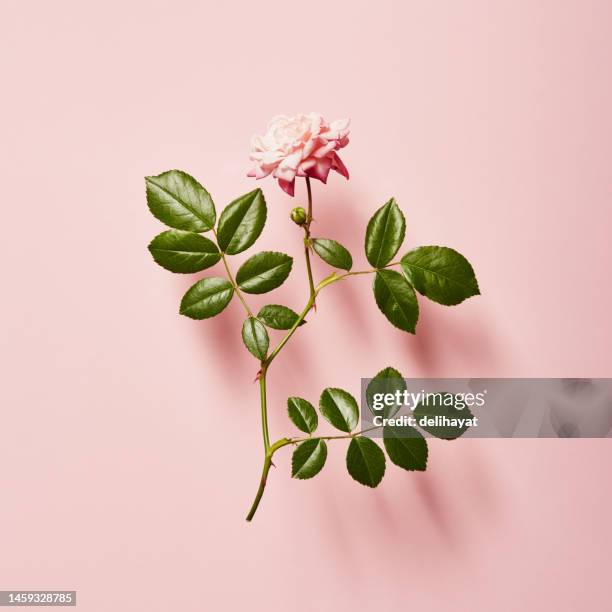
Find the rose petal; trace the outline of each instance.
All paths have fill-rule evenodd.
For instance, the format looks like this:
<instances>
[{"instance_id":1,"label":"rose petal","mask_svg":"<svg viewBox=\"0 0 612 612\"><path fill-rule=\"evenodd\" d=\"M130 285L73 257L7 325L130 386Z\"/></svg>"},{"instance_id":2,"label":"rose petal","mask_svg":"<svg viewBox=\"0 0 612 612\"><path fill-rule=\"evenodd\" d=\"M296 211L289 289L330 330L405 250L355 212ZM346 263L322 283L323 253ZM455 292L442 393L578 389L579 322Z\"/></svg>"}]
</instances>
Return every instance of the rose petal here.
<instances>
[{"instance_id":1,"label":"rose petal","mask_svg":"<svg viewBox=\"0 0 612 612\"><path fill-rule=\"evenodd\" d=\"M293 197L294 193L295 181L286 181L282 179L279 179L278 182L280 187L289 195Z\"/></svg>"},{"instance_id":2,"label":"rose petal","mask_svg":"<svg viewBox=\"0 0 612 612\"><path fill-rule=\"evenodd\" d=\"M346 167L340 158L334 151L332 159L332 168L347 179L349 179L349 175L348 171Z\"/></svg>"},{"instance_id":3,"label":"rose petal","mask_svg":"<svg viewBox=\"0 0 612 612\"><path fill-rule=\"evenodd\" d=\"M292 154L288 156L280 162L280 167L285 168L290 168L296 170L302 160L302 154L301 149Z\"/></svg>"},{"instance_id":4,"label":"rose petal","mask_svg":"<svg viewBox=\"0 0 612 612\"><path fill-rule=\"evenodd\" d=\"M282 167L280 164L272 173L275 178L282 179L288 181L294 181L297 171L296 169L288 167Z\"/></svg>"},{"instance_id":5,"label":"rose petal","mask_svg":"<svg viewBox=\"0 0 612 612\"><path fill-rule=\"evenodd\" d=\"M308 171L308 175L313 178L315 178L325 183L326 183L328 175L332 164L332 160L328 157L317 160L316 164Z\"/></svg>"},{"instance_id":6,"label":"rose petal","mask_svg":"<svg viewBox=\"0 0 612 612\"><path fill-rule=\"evenodd\" d=\"M349 132L348 128L350 123L350 119L342 119L332 122L329 127L330 128L326 132L321 134L323 136L328 139L338 140L344 138Z\"/></svg>"},{"instance_id":7,"label":"rose petal","mask_svg":"<svg viewBox=\"0 0 612 612\"><path fill-rule=\"evenodd\" d=\"M312 158L308 158L310 159L305 160L301 163L299 167L299 171L306 171L316 165L316 159Z\"/></svg>"},{"instance_id":8,"label":"rose petal","mask_svg":"<svg viewBox=\"0 0 612 612\"><path fill-rule=\"evenodd\" d=\"M255 169L256 174L255 177L256 179L260 179L264 178L270 174L272 170L273 169L263 166L256 166Z\"/></svg>"},{"instance_id":9,"label":"rose petal","mask_svg":"<svg viewBox=\"0 0 612 612\"><path fill-rule=\"evenodd\" d=\"M336 142L332 141L318 148L317 150L313 152L312 156L317 159L327 156L336 148Z\"/></svg>"}]
</instances>

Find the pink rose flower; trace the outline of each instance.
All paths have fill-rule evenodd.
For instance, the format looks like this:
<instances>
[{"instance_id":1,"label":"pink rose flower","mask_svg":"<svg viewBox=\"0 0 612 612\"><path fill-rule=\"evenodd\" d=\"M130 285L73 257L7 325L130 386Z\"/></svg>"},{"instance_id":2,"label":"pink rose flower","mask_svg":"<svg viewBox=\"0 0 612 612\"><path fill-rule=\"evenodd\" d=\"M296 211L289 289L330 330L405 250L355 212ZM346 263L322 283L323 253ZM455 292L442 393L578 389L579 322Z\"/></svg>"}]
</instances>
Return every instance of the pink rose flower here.
<instances>
[{"instance_id":1,"label":"pink rose flower","mask_svg":"<svg viewBox=\"0 0 612 612\"><path fill-rule=\"evenodd\" d=\"M293 197L296 176L314 178L326 183L329 172L333 169L348 179L348 171L336 152L348 144L349 119L338 120L328 124L321 115L314 113L296 115L292 117L278 116L270 121L266 133L262 136L257 135L252 138L250 159L255 163L248 176L260 179L272 174L278 181L281 188Z\"/></svg>"}]
</instances>

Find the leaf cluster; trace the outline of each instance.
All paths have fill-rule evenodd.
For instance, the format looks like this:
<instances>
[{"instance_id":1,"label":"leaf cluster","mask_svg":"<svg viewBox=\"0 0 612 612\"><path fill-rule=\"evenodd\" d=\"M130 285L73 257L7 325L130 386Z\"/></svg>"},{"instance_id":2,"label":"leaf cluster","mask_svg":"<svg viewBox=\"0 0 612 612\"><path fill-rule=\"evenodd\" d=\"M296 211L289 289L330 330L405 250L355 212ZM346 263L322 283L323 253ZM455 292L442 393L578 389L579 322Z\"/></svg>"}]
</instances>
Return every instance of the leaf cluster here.
<instances>
[{"instance_id":1,"label":"leaf cluster","mask_svg":"<svg viewBox=\"0 0 612 612\"><path fill-rule=\"evenodd\" d=\"M183 171L171 170L158 175L145 178L147 203L152 214L170 228L155 237L147 247L156 263L171 272L189 274L206 270L228 256L236 255L250 248L262 233L267 217L267 208L264 196L260 189L256 189L235 199L222 210L217 222L216 207L208 191L194 178ZM238 291L250 294L263 294L278 288L289 276L293 263L292 257L283 253L263 250L251 256L239 267L234 280L228 272L227 277L210 276L202 278L189 288L181 300L180 313L188 317L199 320L213 317L224 310ZM270 344L266 327L274 329L290 329L298 319L298 314L285 306L273 304L262 307L257 316L249 316L243 324L242 337L246 348L260 360L265 359ZM210 231L211 237L202 236Z\"/></svg>"},{"instance_id":2,"label":"leaf cluster","mask_svg":"<svg viewBox=\"0 0 612 612\"><path fill-rule=\"evenodd\" d=\"M290 397L287 402L288 416L295 426L310 437L298 442L292 457L292 477L299 479L309 479L318 474L324 467L327 457L327 440L350 439L346 455L346 467L352 478L367 487L376 487L381 482L386 470L386 455L373 439L365 435L371 430L357 431L359 420L359 408L356 400L349 392L339 388L325 388L319 399L319 413L328 423L346 435L313 437L318 427L319 419L316 409L308 400L298 397ZM423 471L427 468L428 450L427 441L418 429L406 425L398 426L385 425L382 429L383 445L390 462L407 471ZM379 372L370 382L366 391L366 401L373 414L379 414L374 408L373 398L375 393L387 393L406 389L406 383L399 371L390 366ZM418 405L414 411L414 417L443 415L450 416L454 408L435 402L428 406ZM422 427L433 436L444 439L455 439L464 433L467 428L459 429L448 427ZM385 412L385 416L391 416L399 407ZM468 409L464 409L464 414L471 416Z\"/></svg>"}]
</instances>

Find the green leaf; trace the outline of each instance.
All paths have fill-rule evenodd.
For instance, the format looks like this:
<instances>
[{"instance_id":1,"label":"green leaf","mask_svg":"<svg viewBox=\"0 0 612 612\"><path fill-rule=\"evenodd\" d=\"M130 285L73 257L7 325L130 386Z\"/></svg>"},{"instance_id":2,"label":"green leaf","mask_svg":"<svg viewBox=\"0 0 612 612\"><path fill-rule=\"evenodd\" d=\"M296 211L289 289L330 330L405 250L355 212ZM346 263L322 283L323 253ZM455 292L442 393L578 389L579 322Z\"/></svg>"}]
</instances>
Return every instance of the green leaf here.
<instances>
[{"instance_id":1,"label":"green leaf","mask_svg":"<svg viewBox=\"0 0 612 612\"><path fill-rule=\"evenodd\" d=\"M406 470L413 471L425 471L427 466L428 452L427 442L417 430L409 426L385 426L383 430L384 441L384 446L391 461L396 465Z\"/></svg>"},{"instance_id":2,"label":"green leaf","mask_svg":"<svg viewBox=\"0 0 612 612\"><path fill-rule=\"evenodd\" d=\"M333 267L349 271L352 266L352 258L350 252L343 246L334 240L321 238L312 239L312 245L315 252L327 263Z\"/></svg>"},{"instance_id":3,"label":"green leaf","mask_svg":"<svg viewBox=\"0 0 612 612\"><path fill-rule=\"evenodd\" d=\"M198 232L208 231L214 227L216 216L214 204L208 192L192 177L187 173L177 170L171 170L155 176L145 177L147 202L149 208L154 216L167 225L174 228Z\"/></svg>"},{"instance_id":4,"label":"green leaf","mask_svg":"<svg viewBox=\"0 0 612 612\"><path fill-rule=\"evenodd\" d=\"M359 411L357 403L353 396L344 390L337 388L326 388L321 395L319 403L319 408L322 415L331 425L342 431L349 433L356 428L359 418Z\"/></svg>"},{"instance_id":5,"label":"green leaf","mask_svg":"<svg viewBox=\"0 0 612 612\"><path fill-rule=\"evenodd\" d=\"M376 268L381 268L388 264L396 254L404 239L405 233L405 217L393 198L391 198L385 205L378 209L369 222L366 231L365 248L366 256L370 264Z\"/></svg>"},{"instance_id":6,"label":"green leaf","mask_svg":"<svg viewBox=\"0 0 612 612\"><path fill-rule=\"evenodd\" d=\"M403 393L407 388L406 383L400 372L391 367L387 367L376 374L369 383L366 390L366 398L367 404L371 412L375 415L387 417L393 416L403 405L403 401L394 401L392 404L385 402L382 408L374 408L375 396L377 400L384 401L386 395L391 394L395 395L397 391Z\"/></svg>"},{"instance_id":7,"label":"green leaf","mask_svg":"<svg viewBox=\"0 0 612 612\"><path fill-rule=\"evenodd\" d=\"M280 286L286 279L291 271L293 260L290 256L277 252L265 251L256 254L249 258L239 269L236 276L236 281L240 288L247 293L256 294L264 293L272 290Z\"/></svg>"},{"instance_id":8,"label":"green leaf","mask_svg":"<svg viewBox=\"0 0 612 612\"><path fill-rule=\"evenodd\" d=\"M418 304L414 290L407 281L400 273L390 270L378 270L373 285L374 297L379 308L386 317L395 327L414 334L419 313Z\"/></svg>"},{"instance_id":9,"label":"green leaf","mask_svg":"<svg viewBox=\"0 0 612 612\"><path fill-rule=\"evenodd\" d=\"M461 436L470 426L466 424L465 419L472 419L473 415L469 409L462 404L459 410L459 398L451 393L445 392L429 393L426 402L420 402L413 412L413 416L417 418L417 425L435 437L447 440L452 440Z\"/></svg>"},{"instance_id":10,"label":"green leaf","mask_svg":"<svg viewBox=\"0 0 612 612\"><path fill-rule=\"evenodd\" d=\"M288 415L297 428L306 433L312 433L317 429L318 423L318 416L312 404L306 400L298 397L291 397L287 399Z\"/></svg>"},{"instance_id":11,"label":"green leaf","mask_svg":"<svg viewBox=\"0 0 612 612\"><path fill-rule=\"evenodd\" d=\"M363 436L359 436L352 439L347 452L346 461L348 472L355 480L364 485L374 488L380 483L384 475L386 465L384 453L376 443L369 438Z\"/></svg>"},{"instance_id":12,"label":"green leaf","mask_svg":"<svg viewBox=\"0 0 612 612\"><path fill-rule=\"evenodd\" d=\"M480 294L477 280L473 268L466 258L455 250L446 247L434 246L423 246L415 249L407 253L401 260L401 266L407 278L419 293L438 303L445 305L455 305L472 296Z\"/></svg>"},{"instance_id":13,"label":"green leaf","mask_svg":"<svg viewBox=\"0 0 612 612\"><path fill-rule=\"evenodd\" d=\"M314 438L303 442L299 444L293 453L292 460L292 477L299 479L308 479L313 477L320 472L324 466L327 456L327 447L324 440Z\"/></svg>"},{"instance_id":14,"label":"green leaf","mask_svg":"<svg viewBox=\"0 0 612 612\"><path fill-rule=\"evenodd\" d=\"M242 330L242 338L245 345L251 354L260 360L264 360L268 351L269 343L269 337L265 327L259 320L253 317L249 317L244 322Z\"/></svg>"},{"instance_id":15,"label":"green leaf","mask_svg":"<svg viewBox=\"0 0 612 612\"><path fill-rule=\"evenodd\" d=\"M228 279L217 277L205 278L195 283L186 293L181 302L179 313L194 319L205 319L219 314L228 304L232 297L234 289Z\"/></svg>"},{"instance_id":16,"label":"green leaf","mask_svg":"<svg viewBox=\"0 0 612 612\"><path fill-rule=\"evenodd\" d=\"M266 203L262 192L259 188L244 195L230 203L222 212L220 216L217 233L218 244L222 251L229 254L237 254L247 249L257 240L263 229L266 220L267 212Z\"/></svg>"},{"instance_id":17,"label":"green leaf","mask_svg":"<svg viewBox=\"0 0 612 612\"><path fill-rule=\"evenodd\" d=\"M201 271L212 266L220 260L221 256L216 245L209 239L196 233L182 230L167 230L154 238L148 248L157 264L170 271L180 273L191 273Z\"/></svg>"},{"instance_id":18,"label":"green leaf","mask_svg":"<svg viewBox=\"0 0 612 612\"><path fill-rule=\"evenodd\" d=\"M291 328L299 318L299 315L289 308L281 305L267 305L262 307L257 316L264 324L271 328L281 330L287 330ZM303 319L299 325L303 325L307 322Z\"/></svg>"}]
</instances>

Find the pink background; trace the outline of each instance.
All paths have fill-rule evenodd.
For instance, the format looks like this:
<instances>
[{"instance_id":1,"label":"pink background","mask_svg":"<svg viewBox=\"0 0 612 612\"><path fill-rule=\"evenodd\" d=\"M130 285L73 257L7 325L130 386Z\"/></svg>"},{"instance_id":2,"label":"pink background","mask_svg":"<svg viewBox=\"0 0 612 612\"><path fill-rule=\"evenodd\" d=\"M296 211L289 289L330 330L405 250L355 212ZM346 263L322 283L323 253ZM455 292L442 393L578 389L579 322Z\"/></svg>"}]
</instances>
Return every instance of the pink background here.
<instances>
[{"instance_id":1,"label":"pink background","mask_svg":"<svg viewBox=\"0 0 612 612\"><path fill-rule=\"evenodd\" d=\"M395 330L378 313L365 276L329 289L319 299L319 311L270 370L272 437L294 432L285 414L285 397L297 393L315 401L323 387L337 384L357 394L360 378L392 364L409 376L610 376L611 368L610 212L612 3L604 1L566 1L328 2L34 2L4 0L0 9L2 234L0 507L0 589L78 589L79 609L90 611L303 610L391 609L484 611L610 609L609 563L612 540L611 440L433 442L427 474L409 474L392 466L376 492L359 486L344 473L344 442L331 446L327 467L313 482L291 481L288 450L283 450L254 524L244 522L260 474L261 446L254 361L240 345L241 308L237 300L215 321L195 322L177 315L179 298L196 277L172 275L153 264L145 246L161 228L145 207L143 176L175 167L194 173L210 190L219 208L255 185L245 177L249 139L273 114L317 110L331 119L351 115L353 140L342 156L353 176L349 182L334 174L327 189L315 184L316 233L345 242L363 269L363 231L371 212L393 194L407 214L407 246L436 243L454 246L474 263L483 295L451 310L424 301L416 338ZM294 202L266 179L269 221L257 248L277 248L297 256L294 274L276 294L251 300L256 305L279 301L300 309L307 293L298 231L287 218L290 207L305 200L301 184Z\"/></svg>"}]
</instances>

